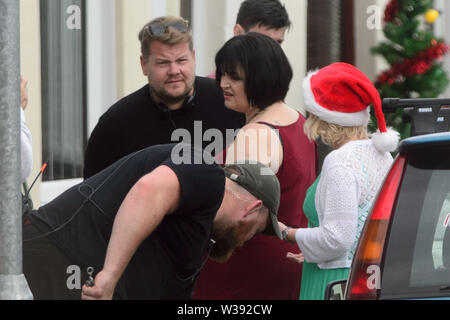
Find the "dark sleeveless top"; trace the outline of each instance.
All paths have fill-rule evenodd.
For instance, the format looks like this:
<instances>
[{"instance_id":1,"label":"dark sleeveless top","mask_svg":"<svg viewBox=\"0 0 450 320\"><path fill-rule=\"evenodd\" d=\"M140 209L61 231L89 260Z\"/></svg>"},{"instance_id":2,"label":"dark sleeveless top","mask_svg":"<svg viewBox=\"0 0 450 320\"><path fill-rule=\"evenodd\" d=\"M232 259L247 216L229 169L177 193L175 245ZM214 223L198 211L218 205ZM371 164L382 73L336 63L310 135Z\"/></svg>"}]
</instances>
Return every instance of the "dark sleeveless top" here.
<instances>
[{"instance_id":1,"label":"dark sleeveless top","mask_svg":"<svg viewBox=\"0 0 450 320\"><path fill-rule=\"evenodd\" d=\"M295 300L299 297L301 277L301 265L290 261L285 257L288 252L299 253L298 246L281 240L273 236L257 235L235 251L234 255L225 263L219 263L209 260L204 267L197 281L193 297L195 299L246 299ZM277 176L280 182L281 192L280 206L278 213L278 220L289 226L298 228L307 226L307 221L302 208L307 189L314 181L316 177L316 148L315 143L308 140L303 130L305 119L300 113L299 118L294 124L286 126L276 126L271 124L260 122L278 130L283 148L283 161L278 171Z\"/></svg>"}]
</instances>

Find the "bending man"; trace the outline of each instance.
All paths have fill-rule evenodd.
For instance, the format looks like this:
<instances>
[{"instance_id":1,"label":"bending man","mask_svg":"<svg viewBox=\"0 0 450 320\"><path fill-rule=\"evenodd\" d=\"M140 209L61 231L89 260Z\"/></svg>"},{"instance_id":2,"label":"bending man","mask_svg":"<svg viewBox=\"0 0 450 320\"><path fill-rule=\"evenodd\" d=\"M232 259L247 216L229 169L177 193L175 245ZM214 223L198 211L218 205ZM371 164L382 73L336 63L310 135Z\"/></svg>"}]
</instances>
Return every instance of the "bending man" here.
<instances>
[{"instance_id":1,"label":"bending man","mask_svg":"<svg viewBox=\"0 0 450 320\"><path fill-rule=\"evenodd\" d=\"M97 272L94 287L83 286L83 299L190 299L196 278L208 256L219 261L225 261L230 257L234 249L260 232L280 235L276 217L279 201L279 182L269 169L260 164L231 164L222 169L207 152L188 145L172 144L150 147L127 156L99 173L67 191L50 203L31 213L24 228L24 271L35 299L76 299L80 297L80 289L70 288L68 267L78 266L83 271L92 266Z\"/></svg>"}]
</instances>

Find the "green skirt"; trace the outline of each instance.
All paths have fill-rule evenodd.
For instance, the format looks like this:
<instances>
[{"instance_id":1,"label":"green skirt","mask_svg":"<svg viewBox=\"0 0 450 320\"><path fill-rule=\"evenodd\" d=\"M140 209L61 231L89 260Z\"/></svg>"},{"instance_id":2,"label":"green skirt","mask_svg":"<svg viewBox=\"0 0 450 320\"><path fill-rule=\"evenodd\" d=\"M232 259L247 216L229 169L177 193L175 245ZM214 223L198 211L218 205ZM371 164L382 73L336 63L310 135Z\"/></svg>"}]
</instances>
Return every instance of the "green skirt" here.
<instances>
[{"instance_id":1,"label":"green skirt","mask_svg":"<svg viewBox=\"0 0 450 320\"><path fill-rule=\"evenodd\" d=\"M349 268L327 269L320 269L316 263L309 263L304 260L303 264L301 285L300 300L323 300L324 298L326 286L333 281L347 279L349 272ZM315 205L315 194L320 177L320 175L307 191L303 207L305 214L308 219L308 228L319 227L319 221Z\"/></svg>"},{"instance_id":2,"label":"green skirt","mask_svg":"<svg viewBox=\"0 0 450 320\"><path fill-rule=\"evenodd\" d=\"M326 286L331 282L337 280L343 280L348 278L350 268L326 269L320 269L316 263L309 263L305 261L304 263L303 261L302 279L301 285L300 300L324 300Z\"/></svg>"}]
</instances>

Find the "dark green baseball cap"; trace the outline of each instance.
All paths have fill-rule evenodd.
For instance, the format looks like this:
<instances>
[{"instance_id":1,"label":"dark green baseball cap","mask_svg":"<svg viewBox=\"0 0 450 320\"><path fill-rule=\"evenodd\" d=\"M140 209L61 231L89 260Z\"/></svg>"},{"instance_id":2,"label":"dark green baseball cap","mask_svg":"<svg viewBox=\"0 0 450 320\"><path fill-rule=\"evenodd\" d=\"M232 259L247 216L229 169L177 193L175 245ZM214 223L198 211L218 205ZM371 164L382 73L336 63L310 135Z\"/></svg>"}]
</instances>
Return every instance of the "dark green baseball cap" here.
<instances>
[{"instance_id":1,"label":"dark green baseball cap","mask_svg":"<svg viewBox=\"0 0 450 320\"><path fill-rule=\"evenodd\" d=\"M246 161L225 165L224 169L226 177L235 182L245 189L255 197L263 202L264 206L268 208L269 212L269 221L266 229L263 234L274 235L281 239L281 234L278 223L277 215L280 199L280 185L277 177L270 168L256 161Z\"/></svg>"}]
</instances>

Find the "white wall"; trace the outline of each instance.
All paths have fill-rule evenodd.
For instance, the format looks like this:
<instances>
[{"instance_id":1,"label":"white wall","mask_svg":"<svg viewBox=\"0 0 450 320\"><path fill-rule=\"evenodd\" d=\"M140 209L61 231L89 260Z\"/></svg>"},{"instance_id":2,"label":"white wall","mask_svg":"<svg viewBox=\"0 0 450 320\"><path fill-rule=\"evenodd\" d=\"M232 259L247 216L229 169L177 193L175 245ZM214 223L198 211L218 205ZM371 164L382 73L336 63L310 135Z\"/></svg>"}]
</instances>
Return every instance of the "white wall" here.
<instances>
[{"instance_id":1,"label":"white wall","mask_svg":"<svg viewBox=\"0 0 450 320\"><path fill-rule=\"evenodd\" d=\"M307 56L307 0L285 0L284 2L293 25L291 29L287 34L286 39L282 46L285 52L288 57L294 71L294 75L286 101L288 105L303 112L304 112L302 91L302 82L306 74Z\"/></svg>"},{"instance_id":2,"label":"white wall","mask_svg":"<svg viewBox=\"0 0 450 320\"><path fill-rule=\"evenodd\" d=\"M167 15L172 15L179 16L180 12L180 0L175 0L104 0L107 1L115 1L116 5L116 51L117 57L116 61L117 79L117 100L137 90L147 83L147 78L143 76L140 64L140 44L138 40L138 34L142 27L151 20L157 17Z\"/></svg>"},{"instance_id":3,"label":"white wall","mask_svg":"<svg viewBox=\"0 0 450 320\"><path fill-rule=\"evenodd\" d=\"M142 73L139 60L140 54L140 47L138 39L138 33L145 24L151 20L151 7L154 2L147 0L133 0L133 5L130 5L130 1L120 0L116 0L116 38L117 44L116 48L117 56L116 64L117 76L117 97L121 98L135 91L144 85L147 81Z\"/></svg>"},{"instance_id":4,"label":"white wall","mask_svg":"<svg viewBox=\"0 0 450 320\"><path fill-rule=\"evenodd\" d=\"M196 52L196 63L197 61L196 72L198 76L205 76L215 70L214 58L216 53L226 41L233 36L233 28L235 24L236 15L240 6L241 0L193 0L192 15L192 25L194 45Z\"/></svg>"}]
</instances>

